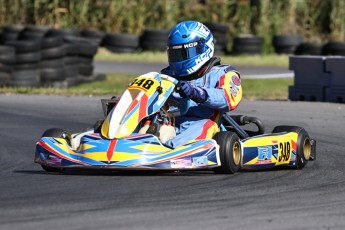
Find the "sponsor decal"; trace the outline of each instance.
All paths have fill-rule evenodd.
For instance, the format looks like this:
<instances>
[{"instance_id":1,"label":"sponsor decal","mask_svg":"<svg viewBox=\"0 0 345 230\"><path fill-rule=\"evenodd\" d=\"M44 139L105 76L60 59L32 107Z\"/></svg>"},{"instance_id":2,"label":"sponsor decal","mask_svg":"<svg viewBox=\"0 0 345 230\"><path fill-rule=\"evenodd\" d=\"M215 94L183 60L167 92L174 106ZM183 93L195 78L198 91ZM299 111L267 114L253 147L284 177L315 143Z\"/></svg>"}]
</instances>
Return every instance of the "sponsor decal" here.
<instances>
[{"instance_id":1,"label":"sponsor decal","mask_svg":"<svg viewBox=\"0 0 345 230\"><path fill-rule=\"evenodd\" d=\"M232 77L232 81L236 86L240 86L241 82L240 78L238 76L234 75Z\"/></svg>"},{"instance_id":2,"label":"sponsor decal","mask_svg":"<svg viewBox=\"0 0 345 230\"><path fill-rule=\"evenodd\" d=\"M238 93L239 89L233 82L230 82L230 91L233 97L236 97L237 95L237 91Z\"/></svg>"},{"instance_id":3,"label":"sponsor decal","mask_svg":"<svg viewBox=\"0 0 345 230\"><path fill-rule=\"evenodd\" d=\"M173 46L170 48L175 49L181 49L182 47L182 45L176 45L178 46Z\"/></svg>"},{"instance_id":4,"label":"sponsor decal","mask_svg":"<svg viewBox=\"0 0 345 230\"><path fill-rule=\"evenodd\" d=\"M185 44L183 45L185 49L186 48L191 48L197 46L198 43L197 42L193 42L191 43Z\"/></svg>"},{"instance_id":5,"label":"sponsor decal","mask_svg":"<svg viewBox=\"0 0 345 230\"><path fill-rule=\"evenodd\" d=\"M182 158L180 159L170 160L171 169L172 168L183 168L190 167L192 166L192 162L191 158Z\"/></svg>"},{"instance_id":6,"label":"sponsor decal","mask_svg":"<svg viewBox=\"0 0 345 230\"><path fill-rule=\"evenodd\" d=\"M208 160L207 156L204 156L200 157L193 157L193 165L196 166L207 166L208 164Z\"/></svg>"},{"instance_id":7,"label":"sponsor decal","mask_svg":"<svg viewBox=\"0 0 345 230\"><path fill-rule=\"evenodd\" d=\"M198 64L202 62L202 61L208 57L208 58L212 58L210 57L211 53L211 49L209 49L211 48L207 49L205 53L202 53L196 60L195 58L195 63Z\"/></svg>"},{"instance_id":8,"label":"sponsor decal","mask_svg":"<svg viewBox=\"0 0 345 230\"><path fill-rule=\"evenodd\" d=\"M272 161L271 162L272 154L272 147L270 146L268 147L258 147L258 162L259 164L264 163L271 163Z\"/></svg>"}]
</instances>

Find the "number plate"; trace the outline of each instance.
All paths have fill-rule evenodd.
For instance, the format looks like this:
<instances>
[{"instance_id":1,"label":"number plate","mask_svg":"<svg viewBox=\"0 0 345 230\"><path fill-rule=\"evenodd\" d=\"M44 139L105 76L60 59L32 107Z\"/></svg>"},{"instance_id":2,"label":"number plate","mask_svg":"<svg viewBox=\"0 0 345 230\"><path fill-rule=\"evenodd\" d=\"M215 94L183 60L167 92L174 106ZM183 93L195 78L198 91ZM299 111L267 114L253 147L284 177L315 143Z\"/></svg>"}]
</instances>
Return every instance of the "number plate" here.
<instances>
[{"instance_id":1,"label":"number plate","mask_svg":"<svg viewBox=\"0 0 345 230\"><path fill-rule=\"evenodd\" d=\"M291 156L292 152L292 147L290 139L285 141L279 142L278 147L278 158L276 164L277 165L288 164L290 161Z\"/></svg>"}]
</instances>

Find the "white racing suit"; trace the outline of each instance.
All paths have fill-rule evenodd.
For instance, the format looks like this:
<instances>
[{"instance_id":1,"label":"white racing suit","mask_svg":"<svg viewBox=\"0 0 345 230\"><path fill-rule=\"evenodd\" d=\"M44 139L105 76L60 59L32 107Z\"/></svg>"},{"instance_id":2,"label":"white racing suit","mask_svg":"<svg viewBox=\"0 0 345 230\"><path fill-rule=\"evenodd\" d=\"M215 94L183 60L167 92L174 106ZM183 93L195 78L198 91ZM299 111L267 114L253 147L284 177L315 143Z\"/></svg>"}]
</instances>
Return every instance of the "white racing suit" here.
<instances>
[{"instance_id":1,"label":"white racing suit","mask_svg":"<svg viewBox=\"0 0 345 230\"><path fill-rule=\"evenodd\" d=\"M199 78L189 81L190 84L195 87L200 87L204 89L208 96L206 101L201 104L189 99L183 99L178 92L174 92L169 99L175 100L181 103L184 100L190 100L188 111L182 116L176 118L177 135L163 144L172 148L173 148L186 143L191 140L204 139L210 139L220 130L218 125L222 113L225 113L236 108L240 102L242 97L242 90L240 76L239 72L229 65L218 65L210 68L208 72ZM160 72L164 74L172 76L171 75L168 67Z\"/></svg>"}]
</instances>

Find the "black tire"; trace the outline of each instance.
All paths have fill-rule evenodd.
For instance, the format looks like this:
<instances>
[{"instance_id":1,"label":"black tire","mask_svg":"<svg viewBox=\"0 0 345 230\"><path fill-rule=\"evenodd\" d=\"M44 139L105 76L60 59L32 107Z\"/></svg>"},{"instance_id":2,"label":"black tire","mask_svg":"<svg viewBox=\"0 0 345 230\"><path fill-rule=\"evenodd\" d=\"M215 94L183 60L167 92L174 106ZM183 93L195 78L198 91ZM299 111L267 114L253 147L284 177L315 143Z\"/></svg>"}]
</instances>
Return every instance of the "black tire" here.
<instances>
[{"instance_id":1,"label":"black tire","mask_svg":"<svg viewBox=\"0 0 345 230\"><path fill-rule=\"evenodd\" d=\"M296 46L302 43L304 38L298 35L274 35L273 38L273 45L276 46Z\"/></svg>"},{"instance_id":2,"label":"black tire","mask_svg":"<svg viewBox=\"0 0 345 230\"><path fill-rule=\"evenodd\" d=\"M17 33L3 32L2 37L2 44L5 44L10 41L16 41L18 38L19 34Z\"/></svg>"},{"instance_id":3,"label":"black tire","mask_svg":"<svg viewBox=\"0 0 345 230\"><path fill-rule=\"evenodd\" d=\"M0 63L0 72L2 72L11 73L13 69L13 65L11 65Z\"/></svg>"},{"instance_id":4,"label":"black tire","mask_svg":"<svg viewBox=\"0 0 345 230\"><path fill-rule=\"evenodd\" d=\"M305 43L301 43L301 44L297 46L295 53L297 55L321 55L322 53L322 46L321 44L317 44L306 42Z\"/></svg>"},{"instance_id":5,"label":"black tire","mask_svg":"<svg viewBox=\"0 0 345 230\"><path fill-rule=\"evenodd\" d=\"M65 55L64 60L65 65L72 65L80 63L79 58L78 56L66 56Z\"/></svg>"},{"instance_id":6,"label":"black tire","mask_svg":"<svg viewBox=\"0 0 345 230\"><path fill-rule=\"evenodd\" d=\"M327 43L326 43L323 48L323 54L326 55L338 55L345 56L345 42L339 42L331 41Z\"/></svg>"},{"instance_id":7,"label":"black tire","mask_svg":"<svg viewBox=\"0 0 345 230\"><path fill-rule=\"evenodd\" d=\"M10 25L8 26L4 26L3 29L4 32L15 33L20 33L24 28L24 26L20 25Z\"/></svg>"},{"instance_id":8,"label":"black tire","mask_svg":"<svg viewBox=\"0 0 345 230\"><path fill-rule=\"evenodd\" d=\"M118 33L110 33L105 36L103 44L104 44L104 46L122 47L129 48L137 48L139 45L139 35L134 34Z\"/></svg>"},{"instance_id":9,"label":"black tire","mask_svg":"<svg viewBox=\"0 0 345 230\"><path fill-rule=\"evenodd\" d=\"M93 59L92 57L80 56L78 58L78 63L82 64L91 65L93 63Z\"/></svg>"},{"instance_id":10,"label":"black tire","mask_svg":"<svg viewBox=\"0 0 345 230\"><path fill-rule=\"evenodd\" d=\"M98 46L89 42L85 43L86 42L82 43L79 43L79 52L78 54L82 56L88 57L92 57L96 54L98 50Z\"/></svg>"},{"instance_id":11,"label":"black tire","mask_svg":"<svg viewBox=\"0 0 345 230\"><path fill-rule=\"evenodd\" d=\"M20 53L16 55L16 63L19 64L28 63L32 63L39 62L42 58L41 50L36 52L26 53Z\"/></svg>"},{"instance_id":12,"label":"black tire","mask_svg":"<svg viewBox=\"0 0 345 230\"><path fill-rule=\"evenodd\" d=\"M33 70L39 68L39 63L22 63L24 64L19 64L13 65L13 71L29 70Z\"/></svg>"},{"instance_id":13,"label":"black tire","mask_svg":"<svg viewBox=\"0 0 345 230\"><path fill-rule=\"evenodd\" d=\"M247 35L241 35L237 36L234 38L233 47L233 53L236 54L261 54L262 52L263 41L263 37L249 34Z\"/></svg>"},{"instance_id":14,"label":"black tire","mask_svg":"<svg viewBox=\"0 0 345 230\"><path fill-rule=\"evenodd\" d=\"M10 74L5 72L0 72L0 86L7 86L10 80Z\"/></svg>"},{"instance_id":15,"label":"black tire","mask_svg":"<svg viewBox=\"0 0 345 230\"><path fill-rule=\"evenodd\" d=\"M45 34L34 32L28 31L25 31L21 32L18 36L18 40L34 40L42 42L44 35Z\"/></svg>"},{"instance_id":16,"label":"black tire","mask_svg":"<svg viewBox=\"0 0 345 230\"><path fill-rule=\"evenodd\" d=\"M66 55L70 56L74 56L79 54L80 50L80 48L79 44L75 43L68 43L66 44L65 45L66 51Z\"/></svg>"},{"instance_id":17,"label":"black tire","mask_svg":"<svg viewBox=\"0 0 345 230\"><path fill-rule=\"evenodd\" d=\"M16 81L34 80L39 82L39 77L40 75L39 70L35 69L31 69L33 70L21 70L17 71L17 70L12 72L11 76L11 80Z\"/></svg>"},{"instance_id":18,"label":"black tire","mask_svg":"<svg viewBox=\"0 0 345 230\"><path fill-rule=\"evenodd\" d=\"M46 36L52 37L57 36L64 36L62 37L71 36L80 36L80 34L79 30L75 29L50 29L46 34Z\"/></svg>"},{"instance_id":19,"label":"black tire","mask_svg":"<svg viewBox=\"0 0 345 230\"><path fill-rule=\"evenodd\" d=\"M62 81L66 79L66 73L64 68L50 68L48 69L43 69L42 68L40 78L41 76L41 82L47 82L58 81Z\"/></svg>"},{"instance_id":20,"label":"black tire","mask_svg":"<svg viewBox=\"0 0 345 230\"><path fill-rule=\"evenodd\" d=\"M94 66L93 65L89 65L81 64L79 66L79 74L83 76L91 76L93 73Z\"/></svg>"},{"instance_id":21,"label":"black tire","mask_svg":"<svg viewBox=\"0 0 345 230\"><path fill-rule=\"evenodd\" d=\"M294 54L298 45L300 45L303 41L303 37L302 37L298 35L276 35L272 37L274 38L273 39L272 43L275 49L275 52L279 54Z\"/></svg>"},{"instance_id":22,"label":"black tire","mask_svg":"<svg viewBox=\"0 0 345 230\"><path fill-rule=\"evenodd\" d=\"M0 63L12 64L15 63L15 51L14 47L6 46L0 46Z\"/></svg>"},{"instance_id":23,"label":"black tire","mask_svg":"<svg viewBox=\"0 0 345 230\"><path fill-rule=\"evenodd\" d=\"M41 41L29 40L19 40L17 41L11 41L4 43L8 46L10 46L15 47L16 53L27 53L36 52L40 50L41 48Z\"/></svg>"},{"instance_id":24,"label":"black tire","mask_svg":"<svg viewBox=\"0 0 345 230\"><path fill-rule=\"evenodd\" d=\"M224 23L207 22L203 22L204 25L213 33L217 32L222 33L224 34L229 33L230 29L229 25Z\"/></svg>"},{"instance_id":25,"label":"black tire","mask_svg":"<svg viewBox=\"0 0 345 230\"><path fill-rule=\"evenodd\" d=\"M50 137L59 138L63 138L66 140L69 145L71 145L71 139L70 135L67 131L57 128L52 128L47 130L43 133L42 137ZM41 165L41 166L45 171L50 172L62 172L63 170L64 169L52 167L51 166Z\"/></svg>"},{"instance_id":26,"label":"black tire","mask_svg":"<svg viewBox=\"0 0 345 230\"><path fill-rule=\"evenodd\" d=\"M44 37L44 39L42 41L42 49L44 49L56 47L62 46L64 43L62 36L56 36L52 37Z\"/></svg>"},{"instance_id":27,"label":"black tire","mask_svg":"<svg viewBox=\"0 0 345 230\"><path fill-rule=\"evenodd\" d=\"M228 36L227 38L226 34L221 33L217 32L213 33L212 32L215 41L215 45L217 45L226 46L228 42Z\"/></svg>"},{"instance_id":28,"label":"black tire","mask_svg":"<svg viewBox=\"0 0 345 230\"><path fill-rule=\"evenodd\" d=\"M64 60L64 58L60 58L58 59L42 60L40 63L40 67L43 68L56 68L63 67L65 65Z\"/></svg>"},{"instance_id":29,"label":"black tire","mask_svg":"<svg viewBox=\"0 0 345 230\"><path fill-rule=\"evenodd\" d=\"M60 47L56 47L44 49L42 51L42 59L46 60L47 59L54 59L64 57L66 54L66 50L65 46L58 46Z\"/></svg>"},{"instance_id":30,"label":"black tire","mask_svg":"<svg viewBox=\"0 0 345 230\"><path fill-rule=\"evenodd\" d=\"M81 33L82 37L86 39L92 43L98 46L102 44L103 42L103 40L106 35L106 33L102 31L87 30L86 28L86 30L82 30Z\"/></svg>"},{"instance_id":31,"label":"black tire","mask_svg":"<svg viewBox=\"0 0 345 230\"><path fill-rule=\"evenodd\" d=\"M72 77L66 78L67 87L77 86L78 85L82 83L82 77L80 76L74 76L76 77Z\"/></svg>"},{"instance_id":32,"label":"black tire","mask_svg":"<svg viewBox=\"0 0 345 230\"><path fill-rule=\"evenodd\" d=\"M35 79L21 80L15 81L10 79L9 84L8 82L8 86L15 87L19 87L32 88L36 88L40 86L40 82L39 81Z\"/></svg>"},{"instance_id":33,"label":"black tire","mask_svg":"<svg viewBox=\"0 0 345 230\"><path fill-rule=\"evenodd\" d=\"M78 76L79 74L79 65L67 65L66 64L65 69L66 78L73 78Z\"/></svg>"},{"instance_id":34,"label":"black tire","mask_svg":"<svg viewBox=\"0 0 345 230\"><path fill-rule=\"evenodd\" d=\"M166 50L167 45L167 41L169 34L169 30L151 29L145 29L143 33L140 38L140 46L143 50L158 51L162 51Z\"/></svg>"},{"instance_id":35,"label":"black tire","mask_svg":"<svg viewBox=\"0 0 345 230\"><path fill-rule=\"evenodd\" d=\"M297 169L301 169L305 167L309 160L311 155L311 139L310 139L308 134L305 130L304 128L296 126L277 126L273 129L272 133L289 132L294 132L298 133L297 147L296 158L296 167Z\"/></svg>"},{"instance_id":36,"label":"black tire","mask_svg":"<svg viewBox=\"0 0 345 230\"><path fill-rule=\"evenodd\" d=\"M233 174L237 172L240 168L240 166L242 159L241 147L240 140L237 134L233 132L218 132L213 138L217 143L219 146L219 152L221 164L221 166L213 169L214 172L218 174Z\"/></svg>"}]
</instances>

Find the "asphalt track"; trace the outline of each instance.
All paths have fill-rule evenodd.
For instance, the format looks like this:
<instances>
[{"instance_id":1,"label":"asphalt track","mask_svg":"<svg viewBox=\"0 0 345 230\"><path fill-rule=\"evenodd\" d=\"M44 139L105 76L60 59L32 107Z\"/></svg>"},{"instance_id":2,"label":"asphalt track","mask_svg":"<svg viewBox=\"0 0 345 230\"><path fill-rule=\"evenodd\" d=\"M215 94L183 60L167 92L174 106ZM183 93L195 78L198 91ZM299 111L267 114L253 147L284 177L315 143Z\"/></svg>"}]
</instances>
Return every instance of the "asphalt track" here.
<instances>
[{"instance_id":1,"label":"asphalt track","mask_svg":"<svg viewBox=\"0 0 345 230\"><path fill-rule=\"evenodd\" d=\"M46 129L53 127L64 128L74 132L84 130L102 117L100 98L94 97L40 96L15 95L0 95L0 230L33 229L93 229L264 229L345 229L345 152L344 148L345 108L344 104L274 101L254 101L244 100L233 114L245 114L259 117L265 122L268 133L274 126L285 124L303 126L317 142L317 161L308 163L303 170L280 169L256 172L240 172L234 175L216 175L211 172L159 173L102 172L92 171L69 171L64 174L45 173L33 160L35 143Z\"/></svg>"}]
</instances>

